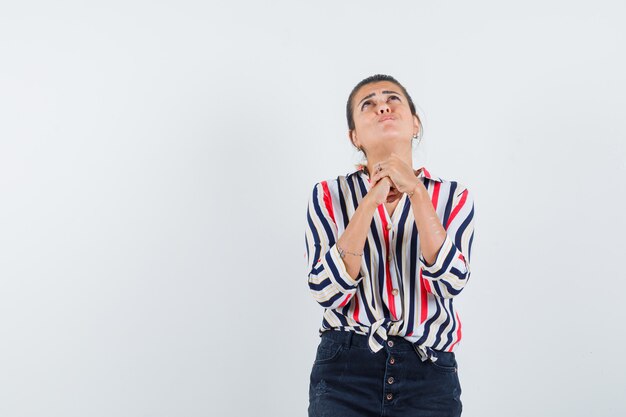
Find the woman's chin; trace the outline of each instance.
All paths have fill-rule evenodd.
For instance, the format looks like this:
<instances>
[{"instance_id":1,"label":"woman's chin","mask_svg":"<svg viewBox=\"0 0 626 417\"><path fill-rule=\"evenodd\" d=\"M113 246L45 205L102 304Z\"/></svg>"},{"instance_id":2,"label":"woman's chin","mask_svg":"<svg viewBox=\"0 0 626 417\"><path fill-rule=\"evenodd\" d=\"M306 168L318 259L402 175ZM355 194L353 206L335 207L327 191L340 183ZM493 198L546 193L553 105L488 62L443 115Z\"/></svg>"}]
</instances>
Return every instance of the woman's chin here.
<instances>
[{"instance_id":1,"label":"woman's chin","mask_svg":"<svg viewBox=\"0 0 626 417\"><path fill-rule=\"evenodd\" d=\"M399 132L394 130L395 131L384 131L379 137L381 142L390 143L394 143L403 144L411 142L412 136L403 132Z\"/></svg>"}]
</instances>

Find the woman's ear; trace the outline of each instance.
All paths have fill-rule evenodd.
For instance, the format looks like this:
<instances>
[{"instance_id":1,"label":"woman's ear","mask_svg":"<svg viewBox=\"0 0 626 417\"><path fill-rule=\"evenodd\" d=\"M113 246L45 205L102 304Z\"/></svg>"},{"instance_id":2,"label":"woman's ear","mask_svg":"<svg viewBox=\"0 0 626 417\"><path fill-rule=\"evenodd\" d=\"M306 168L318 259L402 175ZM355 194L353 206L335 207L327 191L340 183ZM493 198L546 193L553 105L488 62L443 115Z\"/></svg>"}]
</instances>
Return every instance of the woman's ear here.
<instances>
[{"instance_id":1,"label":"woman's ear","mask_svg":"<svg viewBox=\"0 0 626 417\"><path fill-rule=\"evenodd\" d=\"M348 131L348 136L353 145L358 149L360 149L359 143L354 129Z\"/></svg>"},{"instance_id":2,"label":"woman's ear","mask_svg":"<svg viewBox=\"0 0 626 417\"><path fill-rule=\"evenodd\" d=\"M413 115L413 122L414 132L419 136L421 132L421 124L418 117L415 115Z\"/></svg>"}]
</instances>

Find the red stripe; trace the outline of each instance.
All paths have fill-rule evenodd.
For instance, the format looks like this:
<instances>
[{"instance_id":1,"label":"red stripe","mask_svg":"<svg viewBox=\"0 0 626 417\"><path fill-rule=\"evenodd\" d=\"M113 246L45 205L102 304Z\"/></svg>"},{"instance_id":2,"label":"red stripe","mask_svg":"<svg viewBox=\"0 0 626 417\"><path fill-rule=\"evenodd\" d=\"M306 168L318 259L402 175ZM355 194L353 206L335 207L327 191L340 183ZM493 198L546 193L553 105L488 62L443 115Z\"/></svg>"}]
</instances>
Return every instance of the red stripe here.
<instances>
[{"instance_id":1,"label":"red stripe","mask_svg":"<svg viewBox=\"0 0 626 417\"><path fill-rule=\"evenodd\" d=\"M457 334L457 340L449 347L448 351L452 351L455 345L461 340L462 336L462 331L461 329L462 327L459 315L456 312L455 316L458 323Z\"/></svg>"},{"instance_id":2,"label":"red stripe","mask_svg":"<svg viewBox=\"0 0 626 417\"><path fill-rule=\"evenodd\" d=\"M358 322L359 320L359 307L358 298L355 297L355 306L353 316L354 320Z\"/></svg>"},{"instance_id":3,"label":"red stripe","mask_svg":"<svg viewBox=\"0 0 626 417\"><path fill-rule=\"evenodd\" d=\"M427 291L431 293L430 288L428 290L425 286L429 284L426 279L423 278L422 273L421 267L419 272L420 292L420 314L418 326L425 321L428 315L427 295Z\"/></svg>"},{"instance_id":4,"label":"red stripe","mask_svg":"<svg viewBox=\"0 0 626 417\"><path fill-rule=\"evenodd\" d=\"M466 190L462 193L462 197L461 199L457 205L453 210L448 220L448 222L445 228L447 230L452 221L463 206L467 198L467 190Z\"/></svg>"},{"instance_id":5,"label":"red stripe","mask_svg":"<svg viewBox=\"0 0 626 417\"><path fill-rule=\"evenodd\" d=\"M350 300L351 296L349 293L339 306L340 307L342 307L346 305L349 300Z\"/></svg>"},{"instance_id":6,"label":"red stripe","mask_svg":"<svg viewBox=\"0 0 626 417\"><path fill-rule=\"evenodd\" d=\"M386 275L386 283L387 297L389 301L389 305L390 311L394 320L397 320L395 305L395 298L392 292L392 287L390 269L389 261L385 261L386 269L385 267ZM382 223L383 235L385 241L385 245L387 256L390 252L389 241L389 232L387 229L387 222L384 210L384 206L382 204L378 206L379 217L380 217Z\"/></svg>"},{"instance_id":7,"label":"red stripe","mask_svg":"<svg viewBox=\"0 0 626 417\"><path fill-rule=\"evenodd\" d=\"M332 200L328 186L327 181L322 181L321 184L323 188L323 198L326 208L330 215L334 223L336 224L332 202Z\"/></svg>"},{"instance_id":8,"label":"red stripe","mask_svg":"<svg viewBox=\"0 0 626 417\"><path fill-rule=\"evenodd\" d=\"M432 203L435 210L435 212L437 208L439 195L440 189L441 184L439 182L435 182L434 187L432 199Z\"/></svg>"}]
</instances>

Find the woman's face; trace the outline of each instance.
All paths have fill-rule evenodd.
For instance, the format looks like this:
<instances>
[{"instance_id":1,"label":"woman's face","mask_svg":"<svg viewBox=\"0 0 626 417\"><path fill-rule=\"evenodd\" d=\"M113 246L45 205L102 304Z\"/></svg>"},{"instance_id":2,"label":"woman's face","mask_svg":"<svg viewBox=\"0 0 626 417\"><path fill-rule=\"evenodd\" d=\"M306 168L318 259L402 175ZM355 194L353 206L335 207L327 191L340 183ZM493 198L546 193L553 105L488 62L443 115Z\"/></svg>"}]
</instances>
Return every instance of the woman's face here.
<instances>
[{"instance_id":1,"label":"woman's face","mask_svg":"<svg viewBox=\"0 0 626 417\"><path fill-rule=\"evenodd\" d=\"M397 152L410 151L412 137L419 132L419 125L418 118L412 114L407 99L396 84L388 81L380 81L362 86L356 93L352 102L353 116L355 126L354 130L349 131L350 138L355 146L363 148L368 156L372 155L386 155L393 151Z\"/></svg>"}]
</instances>

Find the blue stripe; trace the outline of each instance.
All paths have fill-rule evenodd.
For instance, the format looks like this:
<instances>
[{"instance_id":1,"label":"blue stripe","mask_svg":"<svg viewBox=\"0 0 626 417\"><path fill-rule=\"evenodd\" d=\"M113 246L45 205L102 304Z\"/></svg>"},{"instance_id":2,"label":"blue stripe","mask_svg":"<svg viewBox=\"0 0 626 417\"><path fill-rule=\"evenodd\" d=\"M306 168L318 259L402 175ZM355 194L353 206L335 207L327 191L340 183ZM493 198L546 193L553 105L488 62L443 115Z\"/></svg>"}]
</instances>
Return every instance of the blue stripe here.
<instances>
[{"instance_id":1,"label":"blue stripe","mask_svg":"<svg viewBox=\"0 0 626 417\"><path fill-rule=\"evenodd\" d=\"M451 267L450 269L450 273L456 276L459 280L463 280L466 279L466 274L461 272L462 271L455 267ZM461 262L460 258L459 261Z\"/></svg>"},{"instance_id":2,"label":"blue stripe","mask_svg":"<svg viewBox=\"0 0 626 417\"><path fill-rule=\"evenodd\" d=\"M372 323L376 321L376 320L369 307L365 295L365 289L363 285L359 285L358 288L358 295L359 293L361 303L359 303L360 306L363 311L365 311L367 317L370 323Z\"/></svg>"},{"instance_id":3,"label":"blue stripe","mask_svg":"<svg viewBox=\"0 0 626 417\"><path fill-rule=\"evenodd\" d=\"M341 276L339 270L333 260L332 257L331 251L328 251L325 256L326 262L334 279L345 291L351 291L354 287L348 284Z\"/></svg>"},{"instance_id":4,"label":"blue stripe","mask_svg":"<svg viewBox=\"0 0 626 417\"><path fill-rule=\"evenodd\" d=\"M338 294L333 295L329 300L321 302L319 303L324 307L329 308L339 299L344 295L340 293L336 293Z\"/></svg>"},{"instance_id":5,"label":"blue stripe","mask_svg":"<svg viewBox=\"0 0 626 417\"><path fill-rule=\"evenodd\" d=\"M305 244L307 259L310 259L309 246L307 236L305 232Z\"/></svg>"},{"instance_id":6,"label":"blue stripe","mask_svg":"<svg viewBox=\"0 0 626 417\"><path fill-rule=\"evenodd\" d=\"M349 301L339 310L338 311L344 316L348 316L349 312L350 306L353 302L354 298L354 296L349 299Z\"/></svg>"},{"instance_id":7,"label":"blue stripe","mask_svg":"<svg viewBox=\"0 0 626 417\"><path fill-rule=\"evenodd\" d=\"M455 190L457 189L457 184L454 180L450 184L449 196L446 204L442 223L445 229L447 230L446 224L447 226L449 219L452 209L452 205L454 201Z\"/></svg>"},{"instance_id":8,"label":"blue stripe","mask_svg":"<svg viewBox=\"0 0 626 417\"><path fill-rule=\"evenodd\" d=\"M468 248L467 252L466 257L467 262L469 263L471 259L471 254L473 241L474 235L474 231L472 231L472 233L468 242Z\"/></svg>"},{"instance_id":9,"label":"blue stripe","mask_svg":"<svg viewBox=\"0 0 626 417\"><path fill-rule=\"evenodd\" d=\"M424 325L424 330L423 335L419 338L417 342L414 342L418 345L424 344L427 339L430 335L430 329L435 321L436 321L441 313L440 300L436 297L434 298L435 302L436 308L435 314L431 318L427 319Z\"/></svg>"},{"instance_id":10,"label":"blue stripe","mask_svg":"<svg viewBox=\"0 0 626 417\"><path fill-rule=\"evenodd\" d=\"M397 228L396 235L396 247L395 252L396 258L398 265L402 265L404 262L404 253L406 249L402 247L402 245L406 220L410 209L409 206L409 199L407 198L403 207Z\"/></svg>"},{"instance_id":11,"label":"blue stripe","mask_svg":"<svg viewBox=\"0 0 626 417\"><path fill-rule=\"evenodd\" d=\"M384 345L384 340L378 333L374 333L373 336L374 340L380 345Z\"/></svg>"},{"instance_id":12,"label":"blue stripe","mask_svg":"<svg viewBox=\"0 0 626 417\"><path fill-rule=\"evenodd\" d=\"M309 229L313 236L315 251L313 257L308 259L312 260L312 265L315 265L320 257L321 248L319 235L310 215L310 214L307 210L307 221Z\"/></svg>"},{"instance_id":13,"label":"blue stripe","mask_svg":"<svg viewBox=\"0 0 626 417\"><path fill-rule=\"evenodd\" d=\"M352 181L348 181L347 183L350 190L350 194L352 199L353 207L357 208L358 206L357 198L354 183L357 179L353 179L353 181Z\"/></svg>"},{"instance_id":14,"label":"blue stripe","mask_svg":"<svg viewBox=\"0 0 626 417\"><path fill-rule=\"evenodd\" d=\"M437 331L435 339L433 343L433 346L437 346L441 343L441 339L444 331L450 322L450 316L448 313L446 316L446 320L441 324L440 325L439 330ZM446 308L446 303L451 302L451 299L441 299L442 305L443 306L445 310L449 311L449 308Z\"/></svg>"},{"instance_id":15,"label":"blue stripe","mask_svg":"<svg viewBox=\"0 0 626 417\"><path fill-rule=\"evenodd\" d=\"M317 264L317 267L315 267L311 270L311 274L319 275L320 274L324 271L324 267L323 263L319 262L321 263Z\"/></svg>"},{"instance_id":16,"label":"blue stripe","mask_svg":"<svg viewBox=\"0 0 626 417\"><path fill-rule=\"evenodd\" d=\"M339 198L340 206L344 229L346 228L349 223L345 198L343 194L341 184L341 182L338 178L337 182L337 186L339 191Z\"/></svg>"},{"instance_id":17,"label":"blue stripe","mask_svg":"<svg viewBox=\"0 0 626 417\"><path fill-rule=\"evenodd\" d=\"M455 256L457 252L452 246L449 251L444 260L441 267L438 272L433 273L426 270L423 271L423 275L427 277L433 278L437 278L445 273L449 267ZM438 253L437 257L440 255Z\"/></svg>"},{"instance_id":18,"label":"blue stripe","mask_svg":"<svg viewBox=\"0 0 626 417\"><path fill-rule=\"evenodd\" d=\"M454 240L455 244L459 250L461 250L462 236L465 231L473 219L474 211L473 206L467 218L464 219L464 220L459 227L455 235L455 239Z\"/></svg>"},{"instance_id":19,"label":"blue stripe","mask_svg":"<svg viewBox=\"0 0 626 417\"><path fill-rule=\"evenodd\" d=\"M370 247L367 240L363 250L363 255L365 263L365 265L369 266L370 264L372 253L371 255ZM369 286L370 298L374 299L373 281L371 279L369 280L370 284ZM368 317L369 319L371 313L370 313L368 308ZM373 322L377 320L371 320L370 318L370 322Z\"/></svg>"},{"instance_id":20,"label":"blue stripe","mask_svg":"<svg viewBox=\"0 0 626 417\"><path fill-rule=\"evenodd\" d=\"M345 316L341 314L340 313L339 315L337 310L331 310L336 318L341 322L341 325L346 327L349 326L348 322Z\"/></svg>"},{"instance_id":21,"label":"blue stripe","mask_svg":"<svg viewBox=\"0 0 626 417\"><path fill-rule=\"evenodd\" d=\"M367 188L363 179L359 177L358 179L357 177L357 183L359 186L361 192L361 196L364 197L366 196L367 192Z\"/></svg>"},{"instance_id":22,"label":"blue stripe","mask_svg":"<svg viewBox=\"0 0 626 417\"><path fill-rule=\"evenodd\" d=\"M453 337L457 329L458 325L455 315L454 307L452 302L451 301L449 305L450 307L450 313L449 317L451 318L453 324L451 330L447 332L444 336L446 341L440 350L447 350L452 343Z\"/></svg>"},{"instance_id":23,"label":"blue stripe","mask_svg":"<svg viewBox=\"0 0 626 417\"><path fill-rule=\"evenodd\" d=\"M383 300L383 296L385 291L385 262L386 262L383 251L383 244L382 237L378 235L380 234L376 227L374 219L372 219L371 227L371 231L373 236L373 242L376 248L376 257L379 261L377 264L377 271L376 275L378 283L378 296ZM383 301L381 306L383 313L383 317L390 317L390 311L386 303ZM373 215L377 217L377 214Z\"/></svg>"},{"instance_id":24,"label":"blue stripe","mask_svg":"<svg viewBox=\"0 0 626 417\"><path fill-rule=\"evenodd\" d=\"M460 290L457 290L452 287L452 285L444 280L440 280L438 281L431 282L431 283L436 285L438 289L437 293L441 296L443 296L443 292L439 286L441 285L445 286L448 292L452 295L456 295L460 293Z\"/></svg>"},{"instance_id":25,"label":"blue stripe","mask_svg":"<svg viewBox=\"0 0 626 417\"><path fill-rule=\"evenodd\" d=\"M325 279L319 283L315 283L309 282L309 287L313 290L317 292L318 292L324 289L328 286L332 284L331 279L327 278Z\"/></svg>"},{"instance_id":26,"label":"blue stripe","mask_svg":"<svg viewBox=\"0 0 626 417\"><path fill-rule=\"evenodd\" d=\"M330 224L329 223L330 219L327 219L323 213L318 200L318 187L315 188L313 201L314 209L318 217L318 219L324 228L326 232L327 236L326 236L329 242L329 246L334 245L335 241L334 235Z\"/></svg>"}]
</instances>

